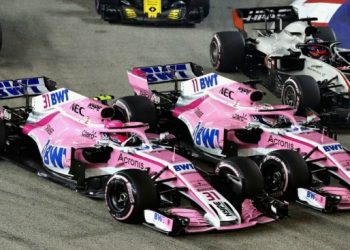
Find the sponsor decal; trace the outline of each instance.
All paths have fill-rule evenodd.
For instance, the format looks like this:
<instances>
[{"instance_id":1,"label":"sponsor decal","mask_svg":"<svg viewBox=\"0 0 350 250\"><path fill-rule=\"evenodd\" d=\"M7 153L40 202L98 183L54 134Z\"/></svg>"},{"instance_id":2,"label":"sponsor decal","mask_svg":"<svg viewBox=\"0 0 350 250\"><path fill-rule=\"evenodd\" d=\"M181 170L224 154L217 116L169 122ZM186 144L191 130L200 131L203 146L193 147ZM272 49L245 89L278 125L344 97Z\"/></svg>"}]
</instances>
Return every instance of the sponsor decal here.
<instances>
[{"instance_id":1,"label":"sponsor decal","mask_svg":"<svg viewBox=\"0 0 350 250\"><path fill-rule=\"evenodd\" d=\"M139 151L154 150L161 149L163 148L159 145L145 145L141 147L137 147L136 150Z\"/></svg>"},{"instance_id":2,"label":"sponsor decal","mask_svg":"<svg viewBox=\"0 0 350 250\"><path fill-rule=\"evenodd\" d=\"M315 65L313 65L306 68L307 69L314 72L315 73L319 75L324 77L326 74L327 73L321 72L321 71L316 69Z\"/></svg>"},{"instance_id":3,"label":"sponsor decal","mask_svg":"<svg viewBox=\"0 0 350 250\"><path fill-rule=\"evenodd\" d=\"M103 106L93 103L89 103L87 107L92 110L94 110L99 111L102 107Z\"/></svg>"},{"instance_id":4,"label":"sponsor decal","mask_svg":"<svg viewBox=\"0 0 350 250\"><path fill-rule=\"evenodd\" d=\"M230 208L228 208L226 204L224 202L220 201L215 201L217 202L213 202L213 203L221 212L227 216L231 216L233 215Z\"/></svg>"},{"instance_id":5,"label":"sponsor decal","mask_svg":"<svg viewBox=\"0 0 350 250\"><path fill-rule=\"evenodd\" d=\"M219 196L214 192L216 191L204 191L206 192L202 192L202 193L206 198L209 202L210 201L220 200Z\"/></svg>"},{"instance_id":6,"label":"sponsor decal","mask_svg":"<svg viewBox=\"0 0 350 250\"><path fill-rule=\"evenodd\" d=\"M96 138L97 136L95 131L91 131L83 130L82 133L82 137L84 137L92 140Z\"/></svg>"},{"instance_id":7,"label":"sponsor decal","mask_svg":"<svg viewBox=\"0 0 350 250\"><path fill-rule=\"evenodd\" d=\"M202 179L197 179L199 180L194 180L190 181L192 186L199 192L201 192L210 190L214 189L212 187L206 180Z\"/></svg>"},{"instance_id":8,"label":"sponsor decal","mask_svg":"<svg viewBox=\"0 0 350 250\"><path fill-rule=\"evenodd\" d=\"M238 89L239 92L247 95L251 93L253 91L251 90L246 88L240 87Z\"/></svg>"},{"instance_id":9,"label":"sponsor decal","mask_svg":"<svg viewBox=\"0 0 350 250\"><path fill-rule=\"evenodd\" d=\"M221 88L220 93L222 95L232 100L234 100L234 91L231 90L227 88Z\"/></svg>"},{"instance_id":10,"label":"sponsor decal","mask_svg":"<svg viewBox=\"0 0 350 250\"><path fill-rule=\"evenodd\" d=\"M202 126L201 123L198 123L195 128L194 130L194 134L193 134L195 141L196 145L201 146L203 146L207 148L217 148L215 147L219 145L219 129L211 128L207 128Z\"/></svg>"},{"instance_id":11,"label":"sponsor decal","mask_svg":"<svg viewBox=\"0 0 350 250\"><path fill-rule=\"evenodd\" d=\"M198 108L196 108L194 112L198 118L201 118L202 117L204 113Z\"/></svg>"},{"instance_id":12,"label":"sponsor decal","mask_svg":"<svg viewBox=\"0 0 350 250\"><path fill-rule=\"evenodd\" d=\"M309 199L315 200L316 202L316 196L317 194L309 190L308 189L306 197Z\"/></svg>"},{"instance_id":13,"label":"sponsor decal","mask_svg":"<svg viewBox=\"0 0 350 250\"><path fill-rule=\"evenodd\" d=\"M247 114L243 113L239 114L240 113L237 113L233 114L232 118L237 120L243 122L247 121Z\"/></svg>"},{"instance_id":14,"label":"sponsor decal","mask_svg":"<svg viewBox=\"0 0 350 250\"><path fill-rule=\"evenodd\" d=\"M324 145L322 146L325 152L327 153L331 153L342 152L344 151L342 145L339 143L335 143L337 144L332 144Z\"/></svg>"},{"instance_id":15,"label":"sponsor decal","mask_svg":"<svg viewBox=\"0 0 350 250\"><path fill-rule=\"evenodd\" d=\"M243 18L242 19L247 22L260 22L266 20L278 18L283 18L287 16L291 15L292 11L291 9L279 9L272 11L274 12L269 12L264 9L259 9L257 10L249 10L247 17Z\"/></svg>"},{"instance_id":16,"label":"sponsor decal","mask_svg":"<svg viewBox=\"0 0 350 250\"><path fill-rule=\"evenodd\" d=\"M138 168L143 169L144 167L144 163L129 157L130 156L125 156L122 154L120 154L118 158L118 161L120 161L124 163L125 164L126 164L137 167Z\"/></svg>"},{"instance_id":17,"label":"sponsor decal","mask_svg":"<svg viewBox=\"0 0 350 250\"><path fill-rule=\"evenodd\" d=\"M176 64L172 65L159 66L149 67L141 67L140 70L141 70L147 74L147 81L150 83L155 83L159 81L170 81L174 79L174 74L175 72L177 78L183 79L187 79L190 78L187 74L187 65L185 64Z\"/></svg>"},{"instance_id":18,"label":"sponsor decal","mask_svg":"<svg viewBox=\"0 0 350 250\"><path fill-rule=\"evenodd\" d=\"M49 124L45 127L45 131L50 135L54 132L54 130Z\"/></svg>"},{"instance_id":19,"label":"sponsor decal","mask_svg":"<svg viewBox=\"0 0 350 250\"><path fill-rule=\"evenodd\" d=\"M52 145L51 144L50 140L48 140L42 151L43 163L47 166L49 166L63 169L64 168L63 163L67 155L67 149L65 148Z\"/></svg>"},{"instance_id":20,"label":"sponsor decal","mask_svg":"<svg viewBox=\"0 0 350 250\"><path fill-rule=\"evenodd\" d=\"M49 108L56 105L60 104L69 100L68 94L69 90L67 89L63 89L63 90L52 93L45 94L43 95L44 109Z\"/></svg>"},{"instance_id":21,"label":"sponsor decal","mask_svg":"<svg viewBox=\"0 0 350 250\"><path fill-rule=\"evenodd\" d=\"M218 84L218 80L217 79L218 75L216 74L209 74L211 75L200 77L201 78L196 78L192 80L194 92L196 92L210 88L215 86Z\"/></svg>"},{"instance_id":22,"label":"sponsor decal","mask_svg":"<svg viewBox=\"0 0 350 250\"><path fill-rule=\"evenodd\" d=\"M270 135L268 141L266 142L282 147L282 148L293 149L295 148L293 143L288 142L284 140L277 138L272 135Z\"/></svg>"},{"instance_id":23,"label":"sponsor decal","mask_svg":"<svg viewBox=\"0 0 350 250\"><path fill-rule=\"evenodd\" d=\"M26 92L25 88L27 88L27 92L35 94L40 94L41 92L38 87L39 85L40 87L40 83L38 78L32 78L32 79L8 81L4 81L0 82L0 98L8 97L12 97L24 95Z\"/></svg>"},{"instance_id":24,"label":"sponsor decal","mask_svg":"<svg viewBox=\"0 0 350 250\"><path fill-rule=\"evenodd\" d=\"M79 114L79 115L84 117L83 111L85 108L80 106L79 104L73 103L71 107L71 110L76 113Z\"/></svg>"},{"instance_id":25,"label":"sponsor decal","mask_svg":"<svg viewBox=\"0 0 350 250\"><path fill-rule=\"evenodd\" d=\"M173 169L177 172L180 172L193 170L195 169L193 165L194 164L188 163L185 163L181 164L173 165Z\"/></svg>"}]
</instances>

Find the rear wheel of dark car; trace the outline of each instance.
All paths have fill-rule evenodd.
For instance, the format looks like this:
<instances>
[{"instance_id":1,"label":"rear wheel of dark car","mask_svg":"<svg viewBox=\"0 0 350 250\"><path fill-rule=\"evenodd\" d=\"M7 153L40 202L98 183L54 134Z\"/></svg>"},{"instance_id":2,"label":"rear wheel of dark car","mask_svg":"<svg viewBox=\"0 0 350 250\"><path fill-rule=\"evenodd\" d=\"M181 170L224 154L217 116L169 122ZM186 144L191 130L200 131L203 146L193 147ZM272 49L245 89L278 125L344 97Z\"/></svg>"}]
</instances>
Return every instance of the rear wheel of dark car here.
<instances>
[{"instance_id":1,"label":"rear wheel of dark car","mask_svg":"<svg viewBox=\"0 0 350 250\"><path fill-rule=\"evenodd\" d=\"M307 187L310 182L310 175L307 164L300 154L295 151L291 150L277 150L272 152L265 156L260 164L260 170L264 179L265 189L268 193L277 198L283 198L289 200L295 200L297 196L297 188L302 187Z\"/></svg>"},{"instance_id":2,"label":"rear wheel of dark car","mask_svg":"<svg viewBox=\"0 0 350 250\"><path fill-rule=\"evenodd\" d=\"M287 79L284 84L282 90L281 98L283 104L292 106L297 109L296 115L304 115L307 108L314 109L318 109L320 105L321 101L321 96L319 86L313 77L306 75L295 75L297 76L292 76Z\"/></svg>"},{"instance_id":3,"label":"rear wheel of dark car","mask_svg":"<svg viewBox=\"0 0 350 250\"><path fill-rule=\"evenodd\" d=\"M264 186L264 182L263 177L260 171L258 166L255 162L248 158L242 157L232 157L221 161L217 166L215 170L216 175L219 177L218 182L217 188L220 193L232 203L237 205L237 202L242 202L246 198L251 198L255 196L259 195L263 193Z\"/></svg>"},{"instance_id":4,"label":"rear wheel of dark car","mask_svg":"<svg viewBox=\"0 0 350 250\"><path fill-rule=\"evenodd\" d=\"M128 122L139 122L148 123L151 128L157 126L157 120L156 109L152 101L146 97L142 96L128 96L117 99L114 105L116 111L117 117L115 118Z\"/></svg>"},{"instance_id":5,"label":"rear wheel of dark car","mask_svg":"<svg viewBox=\"0 0 350 250\"><path fill-rule=\"evenodd\" d=\"M6 146L7 134L6 128L5 124L3 120L0 120L0 156L4 154Z\"/></svg>"},{"instance_id":6,"label":"rear wheel of dark car","mask_svg":"<svg viewBox=\"0 0 350 250\"><path fill-rule=\"evenodd\" d=\"M318 27L316 32L315 37L319 38L324 41L336 41L336 35L334 31L331 27Z\"/></svg>"},{"instance_id":7,"label":"rear wheel of dark car","mask_svg":"<svg viewBox=\"0 0 350 250\"><path fill-rule=\"evenodd\" d=\"M245 57L245 40L244 36L241 32L233 31L226 31L224 32L219 32L214 35L210 44L210 54L211 62L214 68L219 71L226 72L231 72L236 70L244 65Z\"/></svg>"},{"instance_id":8,"label":"rear wheel of dark car","mask_svg":"<svg viewBox=\"0 0 350 250\"><path fill-rule=\"evenodd\" d=\"M111 177L107 183L105 191L105 201L110 213L115 220L127 223L141 223L144 218L144 209L156 209L158 204L158 195L154 183L146 172L138 169L128 169L126 170L121 170Z\"/></svg>"}]
</instances>

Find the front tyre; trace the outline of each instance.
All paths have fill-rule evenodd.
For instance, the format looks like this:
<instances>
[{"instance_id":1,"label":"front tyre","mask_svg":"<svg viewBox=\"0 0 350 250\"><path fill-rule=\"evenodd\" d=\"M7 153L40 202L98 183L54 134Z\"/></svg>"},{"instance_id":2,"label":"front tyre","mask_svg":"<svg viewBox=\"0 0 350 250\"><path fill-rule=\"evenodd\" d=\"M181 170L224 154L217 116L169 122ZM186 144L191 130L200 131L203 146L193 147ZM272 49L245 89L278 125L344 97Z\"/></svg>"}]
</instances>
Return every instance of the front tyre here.
<instances>
[{"instance_id":1,"label":"front tyre","mask_svg":"<svg viewBox=\"0 0 350 250\"><path fill-rule=\"evenodd\" d=\"M291 150L277 150L272 152L265 156L260 165L260 169L264 179L265 185L265 190L274 197L279 198L284 198L288 200L294 200L297 195L297 188L303 187L307 187L310 182L310 176L307 164L300 154L295 151Z\"/></svg>"},{"instance_id":2,"label":"front tyre","mask_svg":"<svg viewBox=\"0 0 350 250\"><path fill-rule=\"evenodd\" d=\"M289 105L297 109L296 115L301 115L305 113L305 108L318 109L321 102L321 96L319 86L315 79L313 77L306 75L295 75L297 76L292 76L287 79L284 84L282 90L281 99L282 97L282 104Z\"/></svg>"},{"instance_id":3,"label":"front tyre","mask_svg":"<svg viewBox=\"0 0 350 250\"><path fill-rule=\"evenodd\" d=\"M122 170L113 175L109 180L106 186L105 193L105 201L110 213L115 220L126 223L140 223L143 221L144 217L143 213L145 209L153 209L157 207L158 201L158 197L156 188L152 180L146 172L136 169L128 169L126 170Z\"/></svg>"},{"instance_id":4,"label":"front tyre","mask_svg":"<svg viewBox=\"0 0 350 250\"><path fill-rule=\"evenodd\" d=\"M224 197L234 204L242 201L246 198L251 198L255 196L261 195L263 192L264 184L263 177L256 163L249 158L241 157L232 157L221 161L217 166L215 170L216 175L219 177L219 184L217 188L221 192Z\"/></svg>"},{"instance_id":5,"label":"front tyre","mask_svg":"<svg viewBox=\"0 0 350 250\"><path fill-rule=\"evenodd\" d=\"M214 35L210 44L210 54L211 62L214 68L219 71L226 72L230 72L235 71L239 68L244 66L245 58L245 38L241 32L233 31L226 31L224 32L219 32Z\"/></svg>"}]
</instances>

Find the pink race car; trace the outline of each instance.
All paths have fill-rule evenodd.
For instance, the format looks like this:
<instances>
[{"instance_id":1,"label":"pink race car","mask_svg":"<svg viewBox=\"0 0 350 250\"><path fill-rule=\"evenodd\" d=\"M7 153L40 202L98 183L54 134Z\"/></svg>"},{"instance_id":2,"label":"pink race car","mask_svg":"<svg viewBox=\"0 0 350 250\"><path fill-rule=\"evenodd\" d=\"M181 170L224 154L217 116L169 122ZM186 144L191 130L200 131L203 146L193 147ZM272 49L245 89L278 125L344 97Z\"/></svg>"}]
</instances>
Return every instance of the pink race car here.
<instances>
[{"instance_id":1,"label":"pink race car","mask_svg":"<svg viewBox=\"0 0 350 250\"><path fill-rule=\"evenodd\" d=\"M203 177L197 170L196 166L185 158L161 145L169 139L169 134L146 134L147 124L136 122L122 122L117 119L119 110L106 105L102 102L81 95L65 88L55 89L55 83L44 77L4 81L0 81L0 99L25 96L27 101L25 106L12 108L4 105L0 111L0 155L4 158L34 170L40 175L61 183L90 197L104 198L111 215L118 221L129 223L145 222L146 225L168 234L191 233L215 230L233 230L270 222L287 214L287 204L270 197L263 190L263 179L256 164L249 159L240 156L220 162L222 170L233 169L237 172L235 176L222 172L221 176L217 175ZM219 184L233 178L231 195L226 198L209 183Z\"/></svg>"},{"instance_id":2,"label":"pink race car","mask_svg":"<svg viewBox=\"0 0 350 250\"><path fill-rule=\"evenodd\" d=\"M135 68L128 72L129 82L137 96L131 97L132 101L122 98L115 103L121 110L125 110L129 121L137 120L138 112L148 112L146 103L152 101L155 105L158 111L159 120L157 129L166 128L178 137L180 146L190 150L193 155L208 159L216 162L228 157L239 156L249 157L257 163L264 178L266 191L274 197L283 197L291 200L295 199L304 204L323 211L344 210L350 209L350 152L336 140L336 135L315 126L318 117L298 117L294 115L296 110L287 105L280 105L260 104L264 93L254 88L247 83L243 84L213 73L201 76L201 67L192 63L182 63L178 64ZM166 91L151 90L150 86L166 82L175 84L174 90ZM221 169L217 168L216 173L220 174Z\"/></svg>"}]
</instances>

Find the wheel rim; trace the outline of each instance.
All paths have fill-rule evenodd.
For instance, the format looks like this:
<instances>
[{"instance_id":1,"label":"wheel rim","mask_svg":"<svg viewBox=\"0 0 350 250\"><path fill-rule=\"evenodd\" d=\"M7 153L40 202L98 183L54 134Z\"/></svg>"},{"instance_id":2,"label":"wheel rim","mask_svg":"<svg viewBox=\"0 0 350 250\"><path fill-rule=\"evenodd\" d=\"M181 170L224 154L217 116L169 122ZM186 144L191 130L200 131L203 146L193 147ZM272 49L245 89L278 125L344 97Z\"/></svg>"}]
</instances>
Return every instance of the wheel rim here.
<instances>
[{"instance_id":1,"label":"wheel rim","mask_svg":"<svg viewBox=\"0 0 350 250\"><path fill-rule=\"evenodd\" d=\"M261 169L262 174L264 178L266 191L271 194L278 195L282 195L285 188L287 182L286 178L286 174L284 169L280 164L276 164L273 162L271 162L267 164Z\"/></svg>"},{"instance_id":2,"label":"wheel rim","mask_svg":"<svg viewBox=\"0 0 350 250\"><path fill-rule=\"evenodd\" d=\"M131 205L127 187L125 183L120 180L115 180L112 187L111 187L109 199L110 199L110 205L116 213L117 214L122 216L128 212L130 208L130 204Z\"/></svg>"},{"instance_id":3,"label":"wheel rim","mask_svg":"<svg viewBox=\"0 0 350 250\"><path fill-rule=\"evenodd\" d=\"M288 106L296 107L297 97L297 95L295 89L291 86L286 86L284 90L283 99L283 104L290 105Z\"/></svg>"},{"instance_id":4,"label":"wheel rim","mask_svg":"<svg viewBox=\"0 0 350 250\"><path fill-rule=\"evenodd\" d=\"M216 42L217 41L212 41L210 45L210 54L212 65L216 66L218 64L219 58L219 48Z\"/></svg>"}]
</instances>

